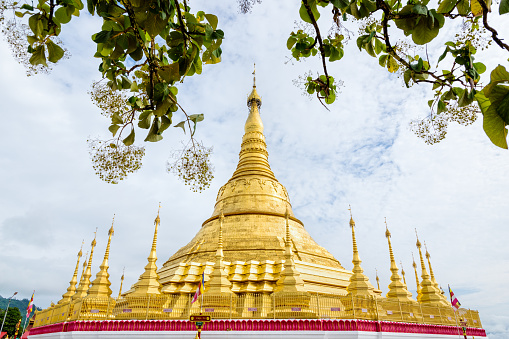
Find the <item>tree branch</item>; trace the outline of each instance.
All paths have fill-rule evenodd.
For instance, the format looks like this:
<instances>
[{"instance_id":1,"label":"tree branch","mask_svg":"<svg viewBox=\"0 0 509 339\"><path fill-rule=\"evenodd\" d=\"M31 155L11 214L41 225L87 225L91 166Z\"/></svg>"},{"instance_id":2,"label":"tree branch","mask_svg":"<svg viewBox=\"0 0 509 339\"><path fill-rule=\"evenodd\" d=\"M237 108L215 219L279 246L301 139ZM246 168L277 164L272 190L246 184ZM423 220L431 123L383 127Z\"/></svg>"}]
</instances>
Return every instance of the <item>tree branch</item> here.
<instances>
[{"instance_id":1,"label":"tree branch","mask_svg":"<svg viewBox=\"0 0 509 339\"><path fill-rule=\"evenodd\" d=\"M498 37L498 32L488 24L488 14L489 10L485 1L483 0L478 0L482 8L483 14L483 23L484 27L492 33L492 39L503 49L507 49L505 50L509 51L509 45L503 43L501 39L499 38Z\"/></svg>"}]
</instances>

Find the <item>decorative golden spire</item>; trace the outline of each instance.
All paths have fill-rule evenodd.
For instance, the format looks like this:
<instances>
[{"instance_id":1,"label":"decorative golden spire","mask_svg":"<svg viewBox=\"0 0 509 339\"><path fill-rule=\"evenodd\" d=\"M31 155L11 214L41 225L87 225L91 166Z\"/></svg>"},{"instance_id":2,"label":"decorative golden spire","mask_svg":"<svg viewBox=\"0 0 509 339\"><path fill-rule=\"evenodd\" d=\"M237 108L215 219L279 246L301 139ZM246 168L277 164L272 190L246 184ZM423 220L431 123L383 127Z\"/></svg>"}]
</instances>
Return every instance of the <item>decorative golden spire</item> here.
<instances>
[{"instance_id":1,"label":"decorative golden spire","mask_svg":"<svg viewBox=\"0 0 509 339\"><path fill-rule=\"evenodd\" d=\"M284 270L280 273L280 277L273 292L307 292L304 286L304 282L301 277L299 272L296 270L295 265L293 258L291 246L291 241L289 223L289 210L287 206L285 215L286 223L285 250L285 255Z\"/></svg>"},{"instance_id":2,"label":"decorative golden spire","mask_svg":"<svg viewBox=\"0 0 509 339\"><path fill-rule=\"evenodd\" d=\"M218 246L216 253L216 261L212 272L209 280L205 284L205 289L206 293L217 294L221 294L225 293L232 294L231 287L231 283L228 279L228 274L226 270L226 267L223 261L224 257L223 252L223 236L222 232L223 228L224 216L222 210L219 219Z\"/></svg>"},{"instance_id":3,"label":"decorative golden spire","mask_svg":"<svg viewBox=\"0 0 509 339\"><path fill-rule=\"evenodd\" d=\"M73 276L70 282L70 286L67 288L67 292L62 295L62 299L56 304L62 304L68 302L72 300L72 296L74 295L76 291L77 277L79 266L80 259L82 255L82 248L84 243L83 239L82 243L78 256L76 265Z\"/></svg>"},{"instance_id":4,"label":"decorative golden spire","mask_svg":"<svg viewBox=\"0 0 509 339\"><path fill-rule=\"evenodd\" d=\"M416 281L416 289L417 295L421 295L420 294L421 289L419 280L417 270L417 265L416 265L413 253L412 251L412 255L413 263L412 265L414 269Z\"/></svg>"},{"instance_id":5,"label":"decorative golden spire","mask_svg":"<svg viewBox=\"0 0 509 339\"><path fill-rule=\"evenodd\" d=\"M426 243L424 240L425 251L426 250L425 256L426 256L428 262L428 266L430 271L430 279L433 284L433 286L441 293L439 294L442 300L442 302L446 304L446 306L449 302L447 298L444 294L435 278L431 264L430 259L430 255L427 248Z\"/></svg>"},{"instance_id":6,"label":"decorative golden spire","mask_svg":"<svg viewBox=\"0 0 509 339\"><path fill-rule=\"evenodd\" d=\"M261 106L261 97L258 95L255 84L253 84L253 89L247 100L247 104L250 109L250 111L244 127L245 133L242 140L241 149L239 156L239 162L237 168L230 181L243 176L260 175L275 180L276 179L269 165L267 148L264 133L264 127L260 115L259 110Z\"/></svg>"},{"instance_id":7,"label":"decorative golden spire","mask_svg":"<svg viewBox=\"0 0 509 339\"><path fill-rule=\"evenodd\" d=\"M118 297L116 298L120 299L121 297L122 292L123 280L124 280L125 266L123 269L123 273L121 277L121 281L119 290Z\"/></svg>"},{"instance_id":8,"label":"decorative golden spire","mask_svg":"<svg viewBox=\"0 0 509 339\"><path fill-rule=\"evenodd\" d=\"M379 279L378 272L377 274L377 270L375 267L376 274L377 288L379 290L380 290Z\"/></svg>"},{"instance_id":9,"label":"decorative golden spire","mask_svg":"<svg viewBox=\"0 0 509 339\"><path fill-rule=\"evenodd\" d=\"M97 227L94 233L94 238L91 244L91 248L90 255L88 262L87 267L83 275L82 276L82 280L80 283L75 295L73 296L73 300L83 298L87 295L90 284L90 277L92 276L91 272L91 268L93 256L94 249L96 245L96 241Z\"/></svg>"},{"instance_id":10,"label":"decorative golden spire","mask_svg":"<svg viewBox=\"0 0 509 339\"><path fill-rule=\"evenodd\" d=\"M400 266L402 267L401 272L403 279L404 284L407 285L405 277L405 272L403 268L402 262L400 260Z\"/></svg>"},{"instance_id":11,"label":"decorative golden spire","mask_svg":"<svg viewBox=\"0 0 509 339\"><path fill-rule=\"evenodd\" d=\"M159 213L161 205L159 204L158 214L154 222L155 228L151 250L149 255L147 259L148 261L143 274L139 278L137 282L132 286L132 290L130 291L128 296L146 296L150 294L158 295L161 294L161 285L159 281L159 276L157 272L157 268L156 264L157 258L156 252L157 238L158 227L160 223Z\"/></svg>"},{"instance_id":12,"label":"decorative golden spire","mask_svg":"<svg viewBox=\"0 0 509 339\"><path fill-rule=\"evenodd\" d=\"M114 233L114 228L113 228L115 216L114 214L111 227L108 232L108 240L103 261L100 267L100 271L97 273L96 278L92 283L92 285L89 290L87 297L92 297L96 298L101 297L106 298L111 297L112 291L110 287L111 283L109 280L109 275L108 270L109 266L108 262L110 249L111 240Z\"/></svg>"},{"instance_id":13,"label":"decorative golden spire","mask_svg":"<svg viewBox=\"0 0 509 339\"><path fill-rule=\"evenodd\" d=\"M425 266L421 249L421 244L418 237L416 229L415 229L417 240L416 245L419 251L422 272L421 277L422 277L420 294L419 292L417 299L420 303L441 304L441 300L440 293L433 285L431 281Z\"/></svg>"},{"instance_id":14,"label":"decorative golden spire","mask_svg":"<svg viewBox=\"0 0 509 339\"><path fill-rule=\"evenodd\" d=\"M391 235L388 229L387 223L385 218L385 222L386 230L385 235L388 241L389 250L390 258L390 269L392 273L391 276L391 282L389 285L389 290L386 296L388 300L410 301L414 301L411 297L411 293L407 289L406 284L402 284L401 278L398 272L399 270L396 264L394 257L391 241L390 242Z\"/></svg>"},{"instance_id":15,"label":"decorative golden spire","mask_svg":"<svg viewBox=\"0 0 509 339\"><path fill-rule=\"evenodd\" d=\"M352 262L354 266L352 270L353 274L351 275L349 280L350 282L347 288L347 292L356 295L374 295L374 288L369 281L369 279L363 274L363 270L360 265L362 262L359 256L355 235L355 223L353 219L350 205L349 204L350 217L350 226L352 230L353 253L353 257Z\"/></svg>"}]
</instances>

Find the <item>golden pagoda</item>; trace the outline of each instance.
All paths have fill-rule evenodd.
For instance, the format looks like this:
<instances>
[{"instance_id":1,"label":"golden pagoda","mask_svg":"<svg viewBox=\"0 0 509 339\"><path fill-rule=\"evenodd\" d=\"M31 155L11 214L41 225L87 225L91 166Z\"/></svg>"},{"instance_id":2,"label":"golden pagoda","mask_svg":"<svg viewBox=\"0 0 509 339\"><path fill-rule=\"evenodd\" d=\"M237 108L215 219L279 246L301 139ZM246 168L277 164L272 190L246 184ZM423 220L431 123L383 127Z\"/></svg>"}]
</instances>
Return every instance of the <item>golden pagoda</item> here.
<instances>
[{"instance_id":1,"label":"golden pagoda","mask_svg":"<svg viewBox=\"0 0 509 339\"><path fill-rule=\"evenodd\" d=\"M260 292L269 293L279 289L278 284L283 274L289 280L288 268L301 291L345 294L352 273L345 269L338 260L313 240L300 220L295 217L286 188L277 180L269 165L263 125L260 115L261 101L254 82L252 91L246 100L250 111L245 124L238 164L231 178L218 192L214 210L210 218L204 221L199 231L193 239L169 258L158 272L163 293L179 294L194 293L203 271L207 282L218 265L217 249L219 232L222 232L221 242L225 271L231 284L231 291L235 293Z\"/></svg>"},{"instance_id":2,"label":"golden pagoda","mask_svg":"<svg viewBox=\"0 0 509 339\"><path fill-rule=\"evenodd\" d=\"M430 272L430 279L433 284L433 285L440 293L440 297L442 301L445 305L449 305L449 302L443 291L436 280L431 264L430 259L430 255L427 248L425 240L424 243L426 251L425 255L427 259Z\"/></svg>"},{"instance_id":3,"label":"golden pagoda","mask_svg":"<svg viewBox=\"0 0 509 339\"><path fill-rule=\"evenodd\" d=\"M369 281L368 277L363 273L363 269L360 265L362 262L359 255L355 233L355 223L352 216L350 207L350 225L352 232L353 253L353 257L352 262L354 266L352 270L353 273L350 277L350 281L347 287L347 292L353 295L358 296L371 296L375 295L373 285Z\"/></svg>"},{"instance_id":4,"label":"golden pagoda","mask_svg":"<svg viewBox=\"0 0 509 339\"><path fill-rule=\"evenodd\" d=\"M392 235L388 229L387 222L385 221L386 228L386 232L385 234L388 241L389 250L390 258L390 270L392 274L390 278L391 282L389 285L389 290L386 296L387 300L396 300L410 302L414 301L411 296L411 294L408 290L406 284L401 281L402 279L398 272L400 272L396 264L390 239Z\"/></svg>"},{"instance_id":5,"label":"golden pagoda","mask_svg":"<svg viewBox=\"0 0 509 339\"><path fill-rule=\"evenodd\" d=\"M421 275L422 280L420 284L420 290L418 294L417 299L420 303L424 303L438 305L444 305L443 301L440 295L440 291L436 288L431 281L426 269L421 249L421 243L417 235L417 230L416 232L417 239L416 246L418 249L420 258L422 274Z\"/></svg>"},{"instance_id":6,"label":"golden pagoda","mask_svg":"<svg viewBox=\"0 0 509 339\"><path fill-rule=\"evenodd\" d=\"M71 301L73 296L76 292L77 276L79 268L79 262L82 255L82 249L81 247L78 253L78 257L74 273L72 278L70 282L70 286L68 287L67 292L62 295L62 299L56 304L63 304ZM83 247L83 242L82 245Z\"/></svg>"},{"instance_id":7,"label":"golden pagoda","mask_svg":"<svg viewBox=\"0 0 509 339\"><path fill-rule=\"evenodd\" d=\"M435 279L427 249L426 256L432 277L427 273L418 237L417 241L423 278L420 283L417 273L417 264L413 262L418 293L416 302L408 291L403 269L401 277L395 261L388 224L385 233L388 243L391 274L389 288L385 298L381 295L378 274L376 270L377 289L372 285L362 269L355 231L355 223L350 209L350 225L352 234L353 264L352 271L345 269L338 260L313 240L301 221L294 215L287 190L276 178L270 167L260 111L262 102L254 81L252 90L247 99L249 113L245 124L237 168L226 184L220 188L211 217L204 221L194 238L174 254L158 270L156 253L160 206L154 222L154 232L150 252L143 272L129 290L122 293L124 274L122 274L118 298L112 298L108 270L108 260L113 231L113 223L109 231L104 259L94 281L90 282L92 261L96 240L94 235L89 259L85 256L82 274L76 290L80 253L69 287L58 305L53 305L37 314L34 327L77 320L105 320L107 328L113 319L123 326L135 319L148 326L155 319L170 321L179 326L191 316L204 313L215 319L297 319L361 319L375 321L452 325L454 321L451 307L443 299ZM471 326L481 327L478 312L469 311ZM199 298L192 298L203 278L204 291Z\"/></svg>"}]
</instances>

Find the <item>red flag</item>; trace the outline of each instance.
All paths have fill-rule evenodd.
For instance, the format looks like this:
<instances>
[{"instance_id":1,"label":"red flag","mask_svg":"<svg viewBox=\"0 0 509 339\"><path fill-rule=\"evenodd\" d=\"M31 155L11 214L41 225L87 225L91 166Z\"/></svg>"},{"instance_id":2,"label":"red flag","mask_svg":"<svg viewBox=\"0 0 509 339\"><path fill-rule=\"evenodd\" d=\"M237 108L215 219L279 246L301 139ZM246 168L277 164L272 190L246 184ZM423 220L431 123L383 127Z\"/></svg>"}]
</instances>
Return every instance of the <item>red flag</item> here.
<instances>
[{"instance_id":1,"label":"red flag","mask_svg":"<svg viewBox=\"0 0 509 339\"><path fill-rule=\"evenodd\" d=\"M29 318L33 308L33 302L35 291L34 291L27 307L27 312L26 316L27 320Z\"/></svg>"},{"instance_id":2,"label":"red flag","mask_svg":"<svg viewBox=\"0 0 509 339\"><path fill-rule=\"evenodd\" d=\"M198 298L202 293L203 295L204 283L204 271L202 274L201 280L192 300L192 303L196 302Z\"/></svg>"},{"instance_id":3,"label":"red flag","mask_svg":"<svg viewBox=\"0 0 509 339\"><path fill-rule=\"evenodd\" d=\"M454 294L451 289L450 286L448 286L451 300L451 304L454 309L457 310L459 309L461 305L457 298L454 295Z\"/></svg>"}]
</instances>

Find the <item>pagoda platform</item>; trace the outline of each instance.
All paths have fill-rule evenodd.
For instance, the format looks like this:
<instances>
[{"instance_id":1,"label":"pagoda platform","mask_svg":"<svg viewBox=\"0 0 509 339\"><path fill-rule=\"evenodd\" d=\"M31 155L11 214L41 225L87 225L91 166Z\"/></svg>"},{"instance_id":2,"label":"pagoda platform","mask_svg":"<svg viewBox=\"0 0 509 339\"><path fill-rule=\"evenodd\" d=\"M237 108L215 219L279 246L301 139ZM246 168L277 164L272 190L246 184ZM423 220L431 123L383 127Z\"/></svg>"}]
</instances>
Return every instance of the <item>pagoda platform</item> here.
<instances>
[{"instance_id":1,"label":"pagoda platform","mask_svg":"<svg viewBox=\"0 0 509 339\"><path fill-rule=\"evenodd\" d=\"M230 320L214 320L209 323L205 323L202 332L202 338L264 338L268 339L293 338L313 339L324 338L332 339L361 338L425 338L442 339L459 338L459 328L454 326L361 320L355 319L350 320L340 319L276 319L270 320L232 319ZM139 339L166 338L193 338L196 333L196 328L193 322L185 320L106 320L102 321L74 321L43 326L34 328L30 331L29 338L40 339L88 339L92 338L105 339L135 338ZM467 337L486 337L485 329L467 327Z\"/></svg>"}]
</instances>

